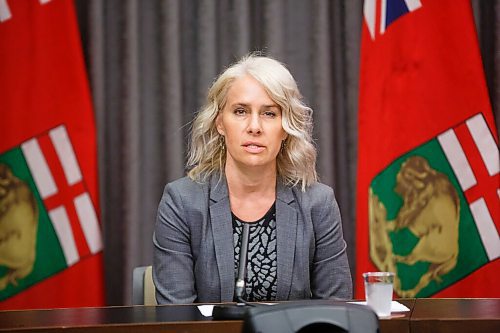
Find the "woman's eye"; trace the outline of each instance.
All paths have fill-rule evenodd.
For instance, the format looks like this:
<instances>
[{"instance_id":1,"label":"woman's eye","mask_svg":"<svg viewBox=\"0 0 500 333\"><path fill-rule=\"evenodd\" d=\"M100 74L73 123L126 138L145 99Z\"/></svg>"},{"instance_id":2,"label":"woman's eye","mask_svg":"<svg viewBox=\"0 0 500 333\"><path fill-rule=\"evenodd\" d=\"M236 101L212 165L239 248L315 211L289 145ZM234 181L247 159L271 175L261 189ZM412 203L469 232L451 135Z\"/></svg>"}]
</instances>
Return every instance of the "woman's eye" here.
<instances>
[{"instance_id":1,"label":"woman's eye","mask_svg":"<svg viewBox=\"0 0 500 333\"><path fill-rule=\"evenodd\" d=\"M245 109L241 108L238 108L234 110L234 113L237 115L244 115L245 113Z\"/></svg>"},{"instance_id":2,"label":"woman's eye","mask_svg":"<svg viewBox=\"0 0 500 333\"><path fill-rule=\"evenodd\" d=\"M264 114L266 117L270 117L272 118L276 117L276 112L272 111L265 111Z\"/></svg>"}]
</instances>

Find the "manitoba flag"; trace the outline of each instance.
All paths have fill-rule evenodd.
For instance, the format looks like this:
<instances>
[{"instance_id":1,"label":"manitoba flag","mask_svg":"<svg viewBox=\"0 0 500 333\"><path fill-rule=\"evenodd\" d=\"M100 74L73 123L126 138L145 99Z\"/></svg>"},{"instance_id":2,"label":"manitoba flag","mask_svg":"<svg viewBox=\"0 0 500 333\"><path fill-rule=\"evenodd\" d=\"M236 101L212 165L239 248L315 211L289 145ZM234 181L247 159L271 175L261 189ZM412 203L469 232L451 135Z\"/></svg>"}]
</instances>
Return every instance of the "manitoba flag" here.
<instances>
[{"instance_id":1,"label":"manitoba flag","mask_svg":"<svg viewBox=\"0 0 500 333\"><path fill-rule=\"evenodd\" d=\"M0 133L0 309L96 306L104 304L101 226L99 222L95 125L75 14L72 0L28 0L24 1L0 0Z\"/></svg>"},{"instance_id":2,"label":"manitoba flag","mask_svg":"<svg viewBox=\"0 0 500 333\"><path fill-rule=\"evenodd\" d=\"M87 257L99 253L102 249L102 238L96 212L83 179L80 168L65 126L61 125L39 136L35 137L0 155L0 173L4 192L1 196L4 203L5 211L0 220L3 225L3 244L4 264L9 271L0 279L1 299L5 299L48 277L76 264Z\"/></svg>"},{"instance_id":3,"label":"manitoba flag","mask_svg":"<svg viewBox=\"0 0 500 333\"><path fill-rule=\"evenodd\" d=\"M362 271L391 271L396 273L394 292L401 297L500 297L500 290L494 285L500 270L500 190L498 139L485 83L470 3L466 0L430 0L365 1L360 74L358 178L357 191L357 255L356 297L363 297Z\"/></svg>"},{"instance_id":4,"label":"manitoba flag","mask_svg":"<svg viewBox=\"0 0 500 333\"><path fill-rule=\"evenodd\" d=\"M478 114L399 157L375 177L370 185L369 210L369 227L370 259L380 271L391 271L396 273L395 293L403 297L427 297L465 277L500 256L500 240L496 225L500 225L499 188L499 152L494 139L482 115Z\"/></svg>"}]
</instances>

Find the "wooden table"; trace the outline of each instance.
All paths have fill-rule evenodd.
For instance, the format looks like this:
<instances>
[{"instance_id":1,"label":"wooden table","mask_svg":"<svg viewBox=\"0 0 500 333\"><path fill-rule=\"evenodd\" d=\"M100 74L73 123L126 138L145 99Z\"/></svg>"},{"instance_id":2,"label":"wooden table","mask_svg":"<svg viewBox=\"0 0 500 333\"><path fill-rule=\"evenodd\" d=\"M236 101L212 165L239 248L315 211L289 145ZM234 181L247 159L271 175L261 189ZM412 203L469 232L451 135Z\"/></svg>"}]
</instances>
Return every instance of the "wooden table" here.
<instances>
[{"instance_id":1,"label":"wooden table","mask_svg":"<svg viewBox=\"0 0 500 333\"><path fill-rule=\"evenodd\" d=\"M169 305L165 306L134 306L91 308L83 308L40 310L4 311L0 312L0 332L77 332L92 333L109 332L113 333L124 332L165 332L172 333L176 332L231 333L241 332L242 321L216 321L201 315L196 305ZM401 332L415 333L422 332L500 332L500 299L407 299L398 301L410 308L410 312L395 314L390 319L380 319L380 332L384 333Z\"/></svg>"},{"instance_id":2,"label":"wooden table","mask_svg":"<svg viewBox=\"0 0 500 333\"><path fill-rule=\"evenodd\" d=\"M455 333L466 332L500 332L500 299L417 299L413 308L410 322L411 332Z\"/></svg>"}]
</instances>

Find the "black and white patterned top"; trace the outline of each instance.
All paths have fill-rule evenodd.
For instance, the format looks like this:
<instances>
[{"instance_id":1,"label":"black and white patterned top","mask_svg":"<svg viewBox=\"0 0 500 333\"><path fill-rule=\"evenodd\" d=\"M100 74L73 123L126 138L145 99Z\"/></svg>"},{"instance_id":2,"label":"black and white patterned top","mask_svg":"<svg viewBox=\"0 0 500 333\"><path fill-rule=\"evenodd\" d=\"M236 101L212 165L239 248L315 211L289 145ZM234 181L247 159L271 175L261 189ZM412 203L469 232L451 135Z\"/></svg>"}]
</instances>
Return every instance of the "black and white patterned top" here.
<instances>
[{"instance_id":1,"label":"black and white patterned top","mask_svg":"<svg viewBox=\"0 0 500 333\"><path fill-rule=\"evenodd\" d=\"M264 217L255 222L243 222L232 213L234 251L235 273L235 279L237 278L243 223L250 223L249 246L247 260L247 274L244 299L248 301L272 301L276 300L277 262L276 237L276 230L275 203L264 216Z\"/></svg>"}]
</instances>

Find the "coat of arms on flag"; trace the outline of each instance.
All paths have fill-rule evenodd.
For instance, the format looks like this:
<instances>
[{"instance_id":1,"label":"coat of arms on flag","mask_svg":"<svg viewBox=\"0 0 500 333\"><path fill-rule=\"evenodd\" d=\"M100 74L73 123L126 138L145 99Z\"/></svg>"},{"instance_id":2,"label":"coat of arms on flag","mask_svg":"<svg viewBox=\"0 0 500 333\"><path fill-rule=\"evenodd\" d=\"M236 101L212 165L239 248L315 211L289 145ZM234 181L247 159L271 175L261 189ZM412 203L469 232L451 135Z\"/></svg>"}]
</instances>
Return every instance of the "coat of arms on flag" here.
<instances>
[{"instance_id":1,"label":"coat of arms on flag","mask_svg":"<svg viewBox=\"0 0 500 333\"><path fill-rule=\"evenodd\" d=\"M369 195L370 258L379 270L396 272L395 291L401 297L427 297L434 294L468 275L477 269L500 256L500 241L498 230L500 224L499 185L499 153L497 144L481 113L448 130L395 160L372 180Z\"/></svg>"},{"instance_id":2,"label":"coat of arms on flag","mask_svg":"<svg viewBox=\"0 0 500 333\"><path fill-rule=\"evenodd\" d=\"M95 209L89 195L68 133L63 124L43 134L26 141L19 146L0 154L0 300L3 300L73 265L85 257L100 252L102 248L101 232Z\"/></svg>"}]
</instances>

